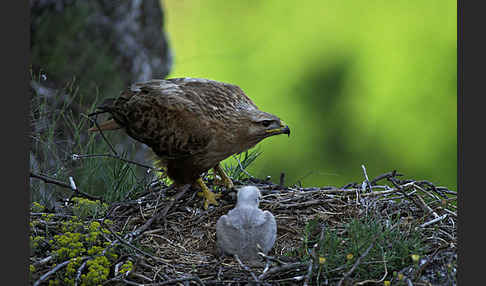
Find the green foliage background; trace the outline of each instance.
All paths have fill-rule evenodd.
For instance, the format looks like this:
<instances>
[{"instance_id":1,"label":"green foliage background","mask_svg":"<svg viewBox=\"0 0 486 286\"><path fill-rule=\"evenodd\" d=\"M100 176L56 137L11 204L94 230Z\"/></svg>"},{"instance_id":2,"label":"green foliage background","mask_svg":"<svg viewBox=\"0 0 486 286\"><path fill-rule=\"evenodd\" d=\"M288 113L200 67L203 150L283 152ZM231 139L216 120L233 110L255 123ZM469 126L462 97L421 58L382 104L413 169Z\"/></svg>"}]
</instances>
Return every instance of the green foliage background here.
<instances>
[{"instance_id":1,"label":"green foliage background","mask_svg":"<svg viewBox=\"0 0 486 286\"><path fill-rule=\"evenodd\" d=\"M365 164L370 177L395 169L417 179L425 179L456 190L457 170L457 12L456 1L449 0L373 1L344 0L338 1L308 0L304 1L270 0L246 0L234 1L212 0L163 0L166 26L174 53L174 69L169 77L201 77L238 84L261 109L278 115L291 127L291 137L279 136L267 139L258 145L263 153L248 170L257 177L271 176L276 182L281 171L286 173L286 185L301 182L304 186L339 185L362 180L361 164Z\"/></svg>"}]
</instances>

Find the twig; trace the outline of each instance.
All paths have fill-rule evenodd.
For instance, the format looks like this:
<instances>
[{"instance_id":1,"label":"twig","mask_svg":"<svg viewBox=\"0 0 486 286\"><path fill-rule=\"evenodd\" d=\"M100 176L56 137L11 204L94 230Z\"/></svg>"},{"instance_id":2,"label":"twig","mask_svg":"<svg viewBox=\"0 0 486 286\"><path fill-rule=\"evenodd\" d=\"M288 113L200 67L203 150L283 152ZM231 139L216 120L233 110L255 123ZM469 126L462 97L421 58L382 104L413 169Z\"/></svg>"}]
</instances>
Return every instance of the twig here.
<instances>
[{"instance_id":1,"label":"twig","mask_svg":"<svg viewBox=\"0 0 486 286\"><path fill-rule=\"evenodd\" d=\"M420 227L424 228L425 227L435 223L444 219L448 216L448 214L444 214L444 215L438 217L427 222L420 225Z\"/></svg>"},{"instance_id":2,"label":"twig","mask_svg":"<svg viewBox=\"0 0 486 286\"><path fill-rule=\"evenodd\" d=\"M271 264L271 261L267 259L266 260L265 266L262 272L262 274L266 273L269 269Z\"/></svg>"},{"instance_id":3,"label":"twig","mask_svg":"<svg viewBox=\"0 0 486 286\"><path fill-rule=\"evenodd\" d=\"M118 277L118 274L120 266L125 262L121 261L119 263L115 264L114 272L114 276L117 277Z\"/></svg>"},{"instance_id":4,"label":"twig","mask_svg":"<svg viewBox=\"0 0 486 286\"><path fill-rule=\"evenodd\" d=\"M154 170L161 172L163 172L166 170L162 169L158 169L154 167L143 164L138 162L123 158L117 155L109 154L89 154L85 155L73 154L72 156L73 160L75 160L87 158L106 157L117 159L125 162L139 166L147 169Z\"/></svg>"},{"instance_id":5,"label":"twig","mask_svg":"<svg viewBox=\"0 0 486 286\"><path fill-rule=\"evenodd\" d=\"M443 188L436 187L433 183L430 182L425 180L421 180L416 182L417 185L426 185L430 188L428 189L432 189L432 191L436 193L444 199L446 199L448 198L447 195L444 194L443 189Z\"/></svg>"},{"instance_id":6,"label":"twig","mask_svg":"<svg viewBox=\"0 0 486 286\"><path fill-rule=\"evenodd\" d=\"M319 200L310 200L312 201L307 201L299 203L286 204L278 203L278 207L281 208L287 209L290 208L307 207L313 205L318 205L323 203L323 201Z\"/></svg>"},{"instance_id":7,"label":"twig","mask_svg":"<svg viewBox=\"0 0 486 286\"><path fill-rule=\"evenodd\" d=\"M386 260L384 254L383 246L382 248L380 245L381 251L382 249L382 254L385 271L384 275L383 276L380 280L366 280L356 283L356 285L363 285L367 283L379 283L383 281L385 281L384 280L388 274Z\"/></svg>"},{"instance_id":8,"label":"twig","mask_svg":"<svg viewBox=\"0 0 486 286\"><path fill-rule=\"evenodd\" d=\"M381 180L395 177L396 176L402 176L404 175L396 172L398 171L394 170L393 171L385 173L376 177L370 182L372 185Z\"/></svg>"},{"instance_id":9,"label":"twig","mask_svg":"<svg viewBox=\"0 0 486 286\"><path fill-rule=\"evenodd\" d=\"M365 251L355 262L349 271L346 273L345 274L338 283L337 285L340 286L344 281L346 279L353 273L356 268L360 263L362 259L366 256L373 246L374 246L376 239L373 240L373 241Z\"/></svg>"},{"instance_id":10,"label":"twig","mask_svg":"<svg viewBox=\"0 0 486 286\"><path fill-rule=\"evenodd\" d=\"M108 113L108 111L104 110L103 111L99 111L93 112L87 115L89 117L94 116L100 114ZM86 115L82 114L82 115L86 117Z\"/></svg>"},{"instance_id":11,"label":"twig","mask_svg":"<svg viewBox=\"0 0 486 286\"><path fill-rule=\"evenodd\" d=\"M417 194L415 194L415 197L417 197L422 206L423 209L431 214L436 218L440 217L439 216L435 211L426 204L422 197Z\"/></svg>"},{"instance_id":12,"label":"twig","mask_svg":"<svg viewBox=\"0 0 486 286\"><path fill-rule=\"evenodd\" d=\"M420 276L423 271L429 264L433 262L438 253L440 253L440 250L445 249L448 247L446 246L441 246L434 250L433 254L432 254L425 259L425 261L418 269L415 273L415 278L416 280Z\"/></svg>"},{"instance_id":13,"label":"twig","mask_svg":"<svg viewBox=\"0 0 486 286\"><path fill-rule=\"evenodd\" d=\"M78 189L77 188L73 190L72 185L63 182L44 175L38 174L36 174L32 172L30 172L30 177L36 178L41 180L45 182L46 183L54 184L64 188L67 188L72 190L76 193L87 198L91 200L98 200L102 201L102 198L95 197L83 192Z\"/></svg>"},{"instance_id":14,"label":"twig","mask_svg":"<svg viewBox=\"0 0 486 286\"><path fill-rule=\"evenodd\" d=\"M171 284L175 284L178 282L190 281L194 281L198 283L200 285L205 285L201 279L199 277L195 276L190 276L192 277L186 277L169 280L162 282L158 283L146 284L142 284L145 286L158 286Z\"/></svg>"},{"instance_id":15,"label":"twig","mask_svg":"<svg viewBox=\"0 0 486 286\"><path fill-rule=\"evenodd\" d=\"M142 274L134 272L135 273L130 273L133 271L129 271L124 274L125 276L125 277L129 274L140 278L148 281L153 282L153 279L150 278Z\"/></svg>"},{"instance_id":16,"label":"twig","mask_svg":"<svg viewBox=\"0 0 486 286\"><path fill-rule=\"evenodd\" d=\"M361 194L362 197L373 196L385 195L393 193L400 191L399 189L395 188L393 189L381 191L377 191Z\"/></svg>"},{"instance_id":17,"label":"twig","mask_svg":"<svg viewBox=\"0 0 486 286\"><path fill-rule=\"evenodd\" d=\"M449 214L455 216L453 217L457 217L457 213L450 210L446 208L442 208L442 210L443 210Z\"/></svg>"},{"instance_id":18,"label":"twig","mask_svg":"<svg viewBox=\"0 0 486 286\"><path fill-rule=\"evenodd\" d=\"M274 267L264 274L260 275L258 279L263 280L269 276L276 273L293 269L297 269L301 267L308 266L308 262L294 262L296 263L291 263L283 265L278 267Z\"/></svg>"},{"instance_id":19,"label":"twig","mask_svg":"<svg viewBox=\"0 0 486 286\"><path fill-rule=\"evenodd\" d=\"M251 275L255 282L259 282L258 278L257 277L251 270L251 269L241 262L241 261L237 254L235 254L234 257L243 269L244 269L251 274Z\"/></svg>"},{"instance_id":20,"label":"twig","mask_svg":"<svg viewBox=\"0 0 486 286\"><path fill-rule=\"evenodd\" d=\"M440 191L445 193L448 194L457 195L457 192L450 190L444 187L436 187L436 190L440 190Z\"/></svg>"},{"instance_id":21,"label":"twig","mask_svg":"<svg viewBox=\"0 0 486 286\"><path fill-rule=\"evenodd\" d=\"M52 178L40 174L36 174L32 172L30 172L30 177L31 177L43 180L44 182L54 184L62 187L71 189L71 187L70 185Z\"/></svg>"},{"instance_id":22,"label":"twig","mask_svg":"<svg viewBox=\"0 0 486 286\"><path fill-rule=\"evenodd\" d=\"M160 238L164 240L171 245L172 245L181 249L187 252L189 251L183 246L170 240L162 235L152 233L152 234L149 235ZM148 231L147 231L142 234L146 235L150 232Z\"/></svg>"},{"instance_id":23,"label":"twig","mask_svg":"<svg viewBox=\"0 0 486 286\"><path fill-rule=\"evenodd\" d=\"M279 185L282 186L284 186L285 177L285 173L282 172L280 175Z\"/></svg>"},{"instance_id":24,"label":"twig","mask_svg":"<svg viewBox=\"0 0 486 286\"><path fill-rule=\"evenodd\" d=\"M175 203L178 200L185 194L190 187L189 183L188 185L184 185L181 189L160 213L153 215L145 224L138 228L134 231L126 235L125 238L130 242L133 238L137 237L143 232L150 227L152 223L156 220L158 221L160 217L165 216L170 209Z\"/></svg>"},{"instance_id":25,"label":"twig","mask_svg":"<svg viewBox=\"0 0 486 286\"><path fill-rule=\"evenodd\" d=\"M403 185L400 185L394 177L391 177L387 178L405 197L409 199L418 207L423 209L425 207L419 203L410 195L412 194L407 194L405 188L403 187L407 186L408 188L409 184L408 183L402 186ZM411 183L413 185L414 182L412 181L413 182L408 182ZM426 204L425 206L428 207Z\"/></svg>"},{"instance_id":26,"label":"twig","mask_svg":"<svg viewBox=\"0 0 486 286\"><path fill-rule=\"evenodd\" d=\"M37 286L38 285L42 282L46 280L51 274L53 274L71 262L71 258L70 260L65 261L57 265L52 269L40 277L33 285L33 286ZM87 259L87 257L82 257L81 260Z\"/></svg>"},{"instance_id":27,"label":"twig","mask_svg":"<svg viewBox=\"0 0 486 286\"><path fill-rule=\"evenodd\" d=\"M288 278L281 279L268 281L271 283L278 282L276 283L280 282L295 281L302 281L305 277L302 275L298 276L296 276ZM290 285L294 285L296 284L292 284Z\"/></svg>"},{"instance_id":28,"label":"twig","mask_svg":"<svg viewBox=\"0 0 486 286\"><path fill-rule=\"evenodd\" d=\"M260 251L259 253L258 251L258 255L262 257L266 260L272 261L278 263L280 265L285 265L286 263L280 260L279 259L272 256L269 256ZM261 280L261 277L260 278Z\"/></svg>"},{"instance_id":29,"label":"twig","mask_svg":"<svg viewBox=\"0 0 486 286\"><path fill-rule=\"evenodd\" d=\"M49 256L34 263L32 265L35 267L42 265L48 262L54 258L51 256L53 255Z\"/></svg>"},{"instance_id":30,"label":"twig","mask_svg":"<svg viewBox=\"0 0 486 286\"><path fill-rule=\"evenodd\" d=\"M233 157L237 162L242 172L244 173L251 178L255 178L245 170L240 161L235 154Z\"/></svg>"},{"instance_id":31,"label":"twig","mask_svg":"<svg viewBox=\"0 0 486 286\"><path fill-rule=\"evenodd\" d=\"M102 221L102 223L106 229L108 229L117 240L121 243L127 246L144 255L153 259L166 265L170 265L170 263L161 258L154 256L149 253L142 250L132 245L124 239L118 235L105 224Z\"/></svg>"},{"instance_id":32,"label":"twig","mask_svg":"<svg viewBox=\"0 0 486 286\"><path fill-rule=\"evenodd\" d=\"M115 149L105 136L97 121L97 113L92 113L92 115L95 115L95 119L94 120L82 113L80 114L95 124L99 132L103 139L107 144L115 155L118 156L118 154Z\"/></svg>"},{"instance_id":33,"label":"twig","mask_svg":"<svg viewBox=\"0 0 486 286\"><path fill-rule=\"evenodd\" d=\"M69 176L69 180L71 188L75 193L77 190L77 189L76 185L72 176Z\"/></svg>"},{"instance_id":34,"label":"twig","mask_svg":"<svg viewBox=\"0 0 486 286\"><path fill-rule=\"evenodd\" d=\"M86 260L86 262L85 260L79 268L78 267L77 273L74 284L74 286L77 286L78 285L78 281L80 281L81 276L82 272L84 269L86 265L88 260Z\"/></svg>"},{"instance_id":35,"label":"twig","mask_svg":"<svg viewBox=\"0 0 486 286\"><path fill-rule=\"evenodd\" d=\"M55 213L39 212L32 212L31 211L30 216L46 216L48 215L57 217L66 218L72 218L75 216L66 214L59 213Z\"/></svg>"},{"instance_id":36,"label":"twig","mask_svg":"<svg viewBox=\"0 0 486 286\"><path fill-rule=\"evenodd\" d=\"M142 284L138 283L122 278L116 278L108 281L115 281L122 282L126 285L139 286L145 286L150 284Z\"/></svg>"},{"instance_id":37,"label":"twig","mask_svg":"<svg viewBox=\"0 0 486 286\"><path fill-rule=\"evenodd\" d=\"M312 275L313 265L313 259L310 259L308 267L306 276L305 277L303 285L306 286L308 286L308 284L310 280Z\"/></svg>"},{"instance_id":38,"label":"twig","mask_svg":"<svg viewBox=\"0 0 486 286\"><path fill-rule=\"evenodd\" d=\"M366 186L368 186L370 193L372 190L371 185L367 174L365 166L362 163L361 167L362 167L365 178L365 180L362 185L362 191L365 191Z\"/></svg>"}]
</instances>

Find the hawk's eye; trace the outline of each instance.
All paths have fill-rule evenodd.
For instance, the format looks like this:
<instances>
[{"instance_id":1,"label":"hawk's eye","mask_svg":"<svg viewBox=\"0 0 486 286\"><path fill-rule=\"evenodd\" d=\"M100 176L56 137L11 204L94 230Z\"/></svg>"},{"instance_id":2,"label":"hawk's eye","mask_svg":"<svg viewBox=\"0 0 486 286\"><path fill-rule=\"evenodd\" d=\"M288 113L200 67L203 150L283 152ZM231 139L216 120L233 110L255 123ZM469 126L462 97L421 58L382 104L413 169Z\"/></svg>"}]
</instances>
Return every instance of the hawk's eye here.
<instances>
[{"instance_id":1,"label":"hawk's eye","mask_svg":"<svg viewBox=\"0 0 486 286\"><path fill-rule=\"evenodd\" d=\"M264 120L260 122L262 123L261 124L265 127L271 126L270 125L272 122L272 120Z\"/></svg>"}]
</instances>

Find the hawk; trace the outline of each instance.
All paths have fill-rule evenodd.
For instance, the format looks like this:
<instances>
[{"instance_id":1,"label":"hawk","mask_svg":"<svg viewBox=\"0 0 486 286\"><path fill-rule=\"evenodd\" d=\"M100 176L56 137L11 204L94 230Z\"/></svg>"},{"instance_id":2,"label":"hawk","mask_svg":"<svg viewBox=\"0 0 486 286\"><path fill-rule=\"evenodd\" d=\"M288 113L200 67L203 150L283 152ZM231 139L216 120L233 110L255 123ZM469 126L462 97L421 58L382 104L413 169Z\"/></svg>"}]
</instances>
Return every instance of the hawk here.
<instances>
[{"instance_id":1,"label":"hawk","mask_svg":"<svg viewBox=\"0 0 486 286\"><path fill-rule=\"evenodd\" d=\"M174 78L170 79L156 79L133 84L116 98L107 99L98 107L99 113L109 113L112 118L88 130L93 131L123 129L130 137L149 146L158 158L165 169L168 177L174 181L175 186L189 184L200 187L203 192L199 194L205 198L204 205L205 210L211 204L218 205L216 200L222 194L215 194L210 191L201 178L201 174L212 168L221 178L224 185L228 188L233 188L233 183L220 166L220 162L232 155L248 150L265 138L280 134L290 135L290 128L275 115L261 111L245 93L236 85L206 79L190 78Z\"/></svg>"},{"instance_id":2,"label":"hawk","mask_svg":"<svg viewBox=\"0 0 486 286\"><path fill-rule=\"evenodd\" d=\"M237 202L235 208L229 211L227 215L221 216L218 220L216 227L217 243L219 251L224 254L237 255L244 260L253 263L258 261L258 252L257 243L261 248L262 252L266 254L270 251L274 244L276 239L277 227L275 217L268 211L263 211L258 208L261 195L259 189L253 186L246 186L239 190L237 196Z\"/></svg>"}]
</instances>

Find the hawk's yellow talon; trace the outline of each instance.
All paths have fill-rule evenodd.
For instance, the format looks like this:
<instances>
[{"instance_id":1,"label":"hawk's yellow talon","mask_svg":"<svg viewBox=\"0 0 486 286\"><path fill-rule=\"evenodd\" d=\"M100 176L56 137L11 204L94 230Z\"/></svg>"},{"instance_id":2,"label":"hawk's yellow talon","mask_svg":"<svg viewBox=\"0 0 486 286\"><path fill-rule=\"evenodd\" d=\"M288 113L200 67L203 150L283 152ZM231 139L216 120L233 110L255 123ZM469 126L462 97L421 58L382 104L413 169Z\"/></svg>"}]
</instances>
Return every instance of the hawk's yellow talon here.
<instances>
[{"instance_id":1,"label":"hawk's yellow talon","mask_svg":"<svg viewBox=\"0 0 486 286\"><path fill-rule=\"evenodd\" d=\"M205 184L202 180L201 178L198 178L196 182L202 190L202 192L198 192L198 196L204 197L205 198L204 203L204 209L208 208L210 204L217 206L219 205L216 199L221 197L221 194L216 194L211 191Z\"/></svg>"}]
</instances>

